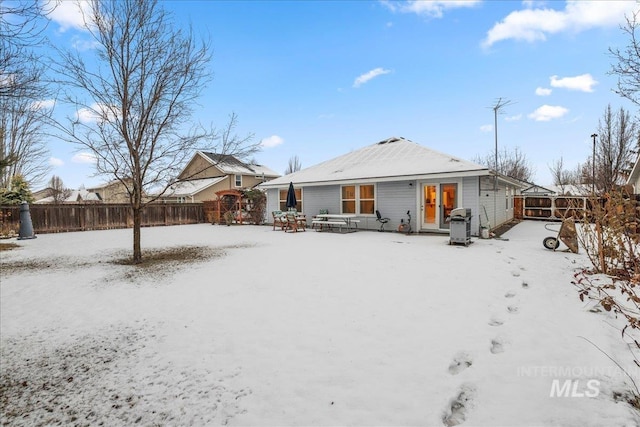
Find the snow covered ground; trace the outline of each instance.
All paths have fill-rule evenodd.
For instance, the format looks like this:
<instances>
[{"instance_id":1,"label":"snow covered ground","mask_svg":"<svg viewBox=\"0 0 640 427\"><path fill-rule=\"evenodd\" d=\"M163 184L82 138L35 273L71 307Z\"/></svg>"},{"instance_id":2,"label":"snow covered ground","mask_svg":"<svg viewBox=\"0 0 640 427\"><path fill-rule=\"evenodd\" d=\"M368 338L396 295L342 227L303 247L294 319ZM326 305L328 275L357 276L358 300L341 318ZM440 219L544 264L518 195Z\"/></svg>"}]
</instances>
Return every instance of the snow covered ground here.
<instances>
[{"instance_id":1,"label":"snow covered ground","mask_svg":"<svg viewBox=\"0 0 640 427\"><path fill-rule=\"evenodd\" d=\"M309 232L288 234L263 226L214 226L206 224L142 229L143 248L192 246L213 248L209 259L143 269L111 263L131 249L132 230L118 230L40 235L37 239L16 241L21 247L0 253L0 416L3 425L97 424L112 425L366 425L563 426L640 425L640 417L623 400L612 397L631 389L631 380L587 339L616 359L640 383L640 371L632 366L618 329L619 322L610 313L590 311L594 304L580 302L571 281L576 270L588 264L585 255L544 250L541 239L550 234L540 222L523 222L503 236L509 240L474 240L470 247L448 246L448 236L410 236L394 233L361 232L346 234Z\"/></svg>"}]
</instances>

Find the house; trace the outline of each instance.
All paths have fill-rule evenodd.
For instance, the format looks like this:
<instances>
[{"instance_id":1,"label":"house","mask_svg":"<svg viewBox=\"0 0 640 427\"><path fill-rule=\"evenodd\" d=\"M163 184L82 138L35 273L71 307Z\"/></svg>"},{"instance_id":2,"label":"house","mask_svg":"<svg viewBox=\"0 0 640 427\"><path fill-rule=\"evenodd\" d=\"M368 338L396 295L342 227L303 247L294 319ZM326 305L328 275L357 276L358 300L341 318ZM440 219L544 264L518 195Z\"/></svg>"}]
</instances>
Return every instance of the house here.
<instances>
[{"instance_id":1,"label":"house","mask_svg":"<svg viewBox=\"0 0 640 427\"><path fill-rule=\"evenodd\" d=\"M535 184L527 187L522 190L521 193L524 196L550 196L556 194L556 190L549 187L551 186L543 187Z\"/></svg>"},{"instance_id":2,"label":"house","mask_svg":"<svg viewBox=\"0 0 640 427\"><path fill-rule=\"evenodd\" d=\"M259 186L267 191L267 211L284 210L288 184L292 182L297 192L298 208L310 217L318 213L320 209L328 209L330 213L356 213L360 229L379 229L375 211L379 210L384 217L391 218L386 229L397 229L409 210L412 216L412 228L420 232L445 232L450 227L447 219L452 209L459 207L470 208L472 213L471 228L473 235L478 235L481 227L493 228L512 219L514 215L514 197L524 187L524 183L496 174L486 167L427 148L404 138L392 137L319 164L264 183Z\"/></svg>"},{"instance_id":3,"label":"house","mask_svg":"<svg viewBox=\"0 0 640 427\"><path fill-rule=\"evenodd\" d=\"M97 194L104 203L130 203L129 194L126 187L121 181L117 180L113 180L107 183L94 187L88 188L87 191L92 192Z\"/></svg>"},{"instance_id":4,"label":"house","mask_svg":"<svg viewBox=\"0 0 640 427\"><path fill-rule=\"evenodd\" d=\"M627 185L631 185L633 188L633 194L640 194L640 156L636 160L626 182Z\"/></svg>"},{"instance_id":5,"label":"house","mask_svg":"<svg viewBox=\"0 0 640 427\"><path fill-rule=\"evenodd\" d=\"M62 200L56 201L54 196L50 195L53 190L49 188L34 193L35 201L36 204L56 203L101 203L103 202L99 195L82 187L77 190L67 190L66 197ZM36 193L39 196L35 196Z\"/></svg>"},{"instance_id":6,"label":"house","mask_svg":"<svg viewBox=\"0 0 640 427\"><path fill-rule=\"evenodd\" d=\"M281 176L267 167L261 165L245 163L233 156L201 151L197 151L178 177L181 181L172 186L160 199L165 202L198 202L217 199L216 192L227 190L252 188L261 183Z\"/></svg>"}]
</instances>

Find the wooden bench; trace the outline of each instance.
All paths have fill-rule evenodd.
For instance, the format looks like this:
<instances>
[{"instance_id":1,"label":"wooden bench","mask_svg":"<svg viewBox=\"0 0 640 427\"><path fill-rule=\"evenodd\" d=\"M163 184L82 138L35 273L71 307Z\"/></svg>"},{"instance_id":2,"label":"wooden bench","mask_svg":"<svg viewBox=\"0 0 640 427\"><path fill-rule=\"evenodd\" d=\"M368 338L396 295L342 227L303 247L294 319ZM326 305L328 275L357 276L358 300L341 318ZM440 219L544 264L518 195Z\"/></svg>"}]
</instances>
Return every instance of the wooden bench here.
<instances>
[{"instance_id":1,"label":"wooden bench","mask_svg":"<svg viewBox=\"0 0 640 427\"><path fill-rule=\"evenodd\" d=\"M334 219L330 220L318 219L312 220L312 227L318 226L320 227L318 231L322 231L326 225L330 230L334 226L338 227L341 232L343 227L349 228L347 221L343 220L338 220ZM356 220L352 220L351 223L355 223L360 222ZM357 223L356 226L357 229Z\"/></svg>"}]
</instances>

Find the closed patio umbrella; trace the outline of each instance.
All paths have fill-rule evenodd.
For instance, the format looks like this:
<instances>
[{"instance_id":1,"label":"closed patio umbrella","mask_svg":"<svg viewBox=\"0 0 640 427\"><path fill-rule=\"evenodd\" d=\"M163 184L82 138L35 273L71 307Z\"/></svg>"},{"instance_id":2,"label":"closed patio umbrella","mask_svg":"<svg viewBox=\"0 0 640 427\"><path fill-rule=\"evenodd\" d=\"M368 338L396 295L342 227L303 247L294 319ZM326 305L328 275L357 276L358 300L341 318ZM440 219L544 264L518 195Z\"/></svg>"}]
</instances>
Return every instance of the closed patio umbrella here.
<instances>
[{"instance_id":1,"label":"closed patio umbrella","mask_svg":"<svg viewBox=\"0 0 640 427\"><path fill-rule=\"evenodd\" d=\"M289 187L287 194L286 201L286 206L289 210L294 209L295 209L297 205L297 201L293 184L291 181Z\"/></svg>"}]
</instances>

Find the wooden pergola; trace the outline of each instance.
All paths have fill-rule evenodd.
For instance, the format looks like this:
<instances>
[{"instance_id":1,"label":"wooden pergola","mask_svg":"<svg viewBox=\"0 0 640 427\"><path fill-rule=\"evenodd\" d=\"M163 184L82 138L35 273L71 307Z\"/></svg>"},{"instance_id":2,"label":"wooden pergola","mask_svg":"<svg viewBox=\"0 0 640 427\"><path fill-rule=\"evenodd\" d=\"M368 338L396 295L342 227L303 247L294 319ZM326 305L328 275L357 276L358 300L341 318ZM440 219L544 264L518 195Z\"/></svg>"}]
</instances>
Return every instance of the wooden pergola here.
<instances>
[{"instance_id":1,"label":"wooden pergola","mask_svg":"<svg viewBox=\"0 0 640 427\"><path fill-rule=\"evenodd\" d=\"M224 214L229 211L234 212L234 220L242 225L243 217L242 213L243 203L243 194L239 190L233 189L229 189L227 190L223 190L216 192L217 200L218 224L224 218ZM231 197L234 201L228 202Z\"/></svg>"}]
</instances>

